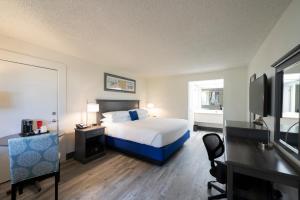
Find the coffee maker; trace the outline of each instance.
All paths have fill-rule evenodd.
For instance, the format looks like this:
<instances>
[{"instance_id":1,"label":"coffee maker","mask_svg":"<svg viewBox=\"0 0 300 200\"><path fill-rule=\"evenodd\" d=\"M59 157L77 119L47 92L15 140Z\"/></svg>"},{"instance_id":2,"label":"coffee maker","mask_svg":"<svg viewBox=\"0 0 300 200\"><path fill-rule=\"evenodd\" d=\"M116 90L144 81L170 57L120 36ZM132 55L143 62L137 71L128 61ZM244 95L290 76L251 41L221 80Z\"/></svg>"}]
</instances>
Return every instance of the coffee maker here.
<instances>
[{"instance_id":1,"label":"coffee maker","mask_svg":"<svg viewBox=\"0 0 300 200\"><path fill-rule=\"evenodd\" d=\"M21 129L21 133L24 134L29 134L33 132L33 120L28 119L24 119L22 120Z\"/></svg>"}]
</instances>

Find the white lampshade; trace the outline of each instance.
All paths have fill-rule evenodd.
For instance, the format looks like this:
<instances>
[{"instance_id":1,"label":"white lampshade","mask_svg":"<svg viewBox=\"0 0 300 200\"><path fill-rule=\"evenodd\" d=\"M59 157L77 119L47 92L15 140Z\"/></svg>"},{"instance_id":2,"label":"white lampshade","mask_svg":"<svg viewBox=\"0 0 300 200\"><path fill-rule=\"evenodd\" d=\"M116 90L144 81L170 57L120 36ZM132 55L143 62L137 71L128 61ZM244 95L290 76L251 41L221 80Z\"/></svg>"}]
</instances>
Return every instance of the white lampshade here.
<instances>
[{"instance_id":1,"label":"white lampshade","mask_svg":"<svg viewBox=\"0 0 300 200\"><path fill-rule=\"evenodd\" d=\"M150 103L148 103L147 106L147 108L151 109L154 108L154 104Z\"/></svg>"},{"instance_id":2,"label":"white lampshade","mask_svg":"<svg viewBox=\"0 0 300 200\"><path fill-rule=\"evenodd\" d=\"M99 104L93 103L88 103L87 106L87 112L92 113L100 112L99 111Z\"/></svg>"}]
</instances>

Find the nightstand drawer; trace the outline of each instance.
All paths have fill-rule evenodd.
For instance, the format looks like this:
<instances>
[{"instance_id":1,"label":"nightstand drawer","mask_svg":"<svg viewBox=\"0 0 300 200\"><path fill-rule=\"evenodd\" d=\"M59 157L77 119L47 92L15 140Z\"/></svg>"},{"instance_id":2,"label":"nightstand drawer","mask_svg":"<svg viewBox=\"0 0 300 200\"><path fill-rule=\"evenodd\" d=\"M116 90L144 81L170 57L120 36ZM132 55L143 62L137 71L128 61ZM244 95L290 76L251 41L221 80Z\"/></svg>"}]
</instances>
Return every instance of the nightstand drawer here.
<instances>
[{"instance_id":1,"label":"nightstand drawer","mask_svg":"<svg viewBox=\"0 0 300 200\"><path fill-rule=\"evenodd\" d=\"M86 137L87 139L90 138L102 135L104 134L104 130L98 130L96 131L87 132L86 134Z\"/></svg>"}]
</instances>

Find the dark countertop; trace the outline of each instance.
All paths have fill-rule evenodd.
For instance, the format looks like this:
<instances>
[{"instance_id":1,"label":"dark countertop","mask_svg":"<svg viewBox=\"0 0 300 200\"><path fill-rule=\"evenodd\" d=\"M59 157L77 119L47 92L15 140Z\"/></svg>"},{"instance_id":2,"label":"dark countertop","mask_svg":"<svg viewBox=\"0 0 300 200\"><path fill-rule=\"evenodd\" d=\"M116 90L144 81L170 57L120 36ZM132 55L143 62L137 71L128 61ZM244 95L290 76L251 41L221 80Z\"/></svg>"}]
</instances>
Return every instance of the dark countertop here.
<instances>
[{"instance_id":1,"label":"dark countertop","mask_svg":"<svg viewBox=\"0 0 300 200\"><path fill-rule=\"evenodd\" d=\"M225 127L238 128L249 129L253 129L264 130L268 131L268 129L266 127L258 125L256 125L252 123L241 121L236 121L226 120L225 123Z\"/></svg>"},{"instance_id":2,"label":"dark countertop","mask_svg":"<svg viewBox=\"0 0 300 200\"><path fill-rule=\"evenodd\" d=\"M106 127L98 125L96 126L91 126L87 128L81 129L75 128L76 131L83 132L94 131L92 130L102 129Z\"/></svg>"},{"instance_id":3,"label":"dark countertop","mask_svg":"<svg viewBox=\"0 0 300 200\"><path fill-rule=\"evenodd\" d=\"M289 162L284 159L278 149L274 148L267 150L263 150L258 146L258 142L236 138L229 138L225 137L225 144L226 148L225 155L226 163L241 167L246 167L254 170L259 171L263 174L264 173L271 173L288 178L296 184L300 181L300 172L295 169Z\"/></svg>"}]
</instances>

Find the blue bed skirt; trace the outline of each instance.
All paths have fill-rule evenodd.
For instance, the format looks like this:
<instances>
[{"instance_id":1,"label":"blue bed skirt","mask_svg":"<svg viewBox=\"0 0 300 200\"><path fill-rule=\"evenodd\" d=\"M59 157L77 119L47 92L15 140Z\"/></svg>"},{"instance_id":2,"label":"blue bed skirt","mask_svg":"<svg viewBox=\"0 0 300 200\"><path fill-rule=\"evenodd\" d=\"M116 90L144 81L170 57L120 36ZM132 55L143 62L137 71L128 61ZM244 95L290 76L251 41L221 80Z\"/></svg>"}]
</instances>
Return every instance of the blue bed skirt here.
<instances>
[{"instance_id":1,"label":"blue bed skirt","mask_svg":"<svg viewBox=\"0 0 300 200\"><path fill-rule=\"evenodd\" d=\"M182 147L185 142L189 139L190 135L190 131L188 129L188 131L184 133L184 135L174 142L168 145L158 148L148 145L138 143L134 142L109 136L106 136L106 144L110 147L123 151L125 153L129 153L141 157L159 164L163 164L167 159L171 157L171 155L175 153L180 147Z\"/></svg>"}]
</instances>

